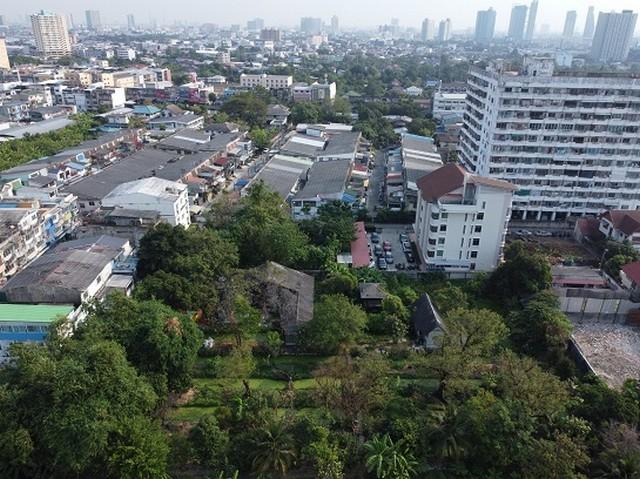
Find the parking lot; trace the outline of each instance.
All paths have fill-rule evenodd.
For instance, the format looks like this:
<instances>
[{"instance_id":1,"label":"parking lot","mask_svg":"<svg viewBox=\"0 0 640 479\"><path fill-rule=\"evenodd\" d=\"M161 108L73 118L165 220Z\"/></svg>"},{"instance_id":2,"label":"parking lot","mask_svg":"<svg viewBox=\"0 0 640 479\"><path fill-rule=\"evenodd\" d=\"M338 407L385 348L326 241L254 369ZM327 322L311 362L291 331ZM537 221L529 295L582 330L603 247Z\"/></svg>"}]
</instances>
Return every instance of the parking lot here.
<instances>
[{"instance_id":1,"label":"parking lot","mask_svg":"<svg viewBox=\"0 0 640 479\"><path fill-rule=\"evenodd\" d=\"M387 271L398 271L400 265L400 269L404 269L408 266L417 264L416 262L412 263L408 263L406 255L403 251L402 244L400 240L400 233L410 234L412 231L411 225L384 225L376 228L379 238L379 243L377 243L382 248L384 242L387 241L391 244L391 253L393 257L393 263L387 264ZM369 234L369 239L371 246L371 250L374 255L374 260L376 264L376 268L378 268L378 263L374 252L375 244L371 240L371 234ZM415 260L415 253L414 255L414 262Z\"/></svg>"}]
</instances>

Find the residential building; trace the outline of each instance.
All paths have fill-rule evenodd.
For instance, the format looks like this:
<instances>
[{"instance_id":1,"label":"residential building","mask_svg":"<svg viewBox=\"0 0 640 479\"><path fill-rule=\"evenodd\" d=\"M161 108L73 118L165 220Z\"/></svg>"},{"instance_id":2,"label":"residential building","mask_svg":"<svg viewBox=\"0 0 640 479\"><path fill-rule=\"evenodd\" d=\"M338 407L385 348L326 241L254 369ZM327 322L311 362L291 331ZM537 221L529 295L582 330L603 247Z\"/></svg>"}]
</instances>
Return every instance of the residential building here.
<instances>
[{"instance_id":1,"label":"residential building","mask_svg":"<svg viewBox=\"0 0 640 479\"><path fill-rule=\"evenodd\" d=\"M244 88L251 88L262 87L271 90L282 90L289 89L293 84L293 77L289 75L254 74L246 74L244 73L240 75L240 85Z\"/></svg>"},{"instance_id":2,"label":"residential building","mask_svg":"<svg viewBox=\"0 0 640 479\"><path fill-rule=\"evenodd\" d=\"M416 345L424 348L428 350L437 350L441 345L441 341L445 331L444 322L427 293L423 293L419 298L414 305L411 322L416 339Z\"/></svg>"},{"instance_id":3,"label":"residential building","mask_svg":"<svg viewBox=\"0 0 640 479\"><path fill-rule=\"evenodd\" d=\"M433 28L433 23L431 19L425 18L422 23L421 30L421 41L425 42L430 40L433 39L434 35Z\"/></svg>"},{"instance_id":4,"label":"residential building","mask_svg":"<svg viewBox=\"0 0 640 479\"><path fill-rule=\"evenodd\" d=\"M612 12L600 12L592 43L590 55L593 60L602 63L621 62L627 59L636 25L638 15L630 10L624 10L620 13Z\"/></svg>"},{"instance_id":5,"label":"residential building","mask_svg":"<svg viewBox=\"0 0 640 479\"><path fill-rule=\"evenodd\" d=\"M525 38L524 38L527 42L531 42L534 36L535 32L535 27L537 16L538 4L538 0L533 0L530 5L528 13L527 24L525 34Z\"/></svg>"},{"instance_id":6,"label":"residential building","mask_svg":"<svg viewBox=\"0 0 640 479\"><path fill-rule=\"evenodd\" d=\"M599 232L603 234L605 238L621 243L628 242L635 248L640 250L640 210L609 210L602 214L599 219Z\"/></svg>"},{"instance_id":7,"label":"residential building","mask_svg":"<svg viewBox=\"0 0 640 479\"><path fill-rule=\"evenodd\" d=\"M281 38L281 33L279 29L273 28L267 29L262 29L260 35L260 40L264 42L271 42L276 43L280 42Z\"/></svg>"},{"instance_id":8,"label":"residential building","mask_svg":"<svg viewBox=\"0 0 640 479\"><path fill-rule=\"evenodd\" d=\"M280 127L286 125L290 114L290 109L282 105L278 104L270 104L267 108L266 118L270 125Z\"/></svg>"},{"instance_id":9,"label":"residential building","mask_svg":"<svg viewBox=\"0 0 640 479\"><path fill-rule=\"evenodd\" d=\"M0 282L4 282L8 278L14 275L43 252L46 247L46 239L38 213L38 207L26 207L24 208L0 208Z\"/></svg>"},{"instance_id":10,"label":"residential building","mask_svg":"<svg viewBox=\"0 0 640 479\"><path fill-rule=\"evenodd\" d=\"M7 50L5 38L0 38L0 70L8 70L11 68Z\"/></svg>"},{"instance_id":11,"label":"residential building","mask_svg":"<svg viewBox=\"0 0 640 479\"><path fill-rule=\"evenodd\" d=\"M514 219L562 220L569 216L596 215L608 209L640 209L640 160L639 139L640 80L620 75L590 72L555 73L553 59L525 57L520 72L505 71L498 62L484 70L472 68L469 73L466 109L459 150L461 162L475 174L507 180L521 187L514 199Z\"/></svg>"},{"instance_id":12,"label":"residential building","mask_svg":"<svg viewBox=\"0 0 640 479\"><path fill-rule=\"evenodd\" d=\"M86 23L87 29L99 32L102 28L100 17L100 12L97 10L86 10L85 13Z\"/></svg>"},{"instance_id":13,"label":"residential building","mask_svg":"<svg viewBox=\"0 0 640 479\"><path fill-rule=\"evenodd\" d=\"M57 58L67 56L71 54L71 43L67 28L66 21L63 16L42 10L38 13L30 16L31 22L38 52L46 57Z\"/></svg>"},{"instance_id":14,"label":"residential building","mask_svg":"<svg viewBox=\"0 0 640 479\"><path fill-rule=\"evenodd\" d=\"M576 22L577 18L577 12L574 10L572 10L567 12L564 25L563 32L563 37L567 39L573 38L575 31Z\"/></svg>"},{"instance_id":15,"label":"residential building","mask_svg":"<svg viewBox=\"0 0 640 479\"><path fill-rule=\"evenodd\" d=\"M307 17L303 17L300 21L300 30L306 34L313 35L322 33L323 27L323 21L319 18Z\"/></svg>"},{"instance_id":16,"label":"residential building","mask_svg":"<svg viewBox=\"0 0 640 479\"><path fill-rule=\"evenodd\" d=\"M10 360L10 346L15 343L42 343L48 334L52 324L62 317L71 321L75 314L75 307L71 305L27 304L14 304L0 303L0 365Z\"/></svg>"},{"instance_id":17,"label":"residential building","mask_svg":"<svg viewBox=\"0 0 640 479\"><path fill-rule=\"evenodd\" d=\"M116 58L123 60L132 61L136 59L136 50L126 47L118 47L115 52ZM135 85L133 84L129 85L117 85L120 86L131 87Z\"/></svg>"},{"instance_id":18,"label":"residential building","mask_svg":"<svg viewBox=\"0 0 640 479\"><path fill-rule=\"evenodd\" d=\"M295 220L311 219L316 217L321 206L333 201L339 201L353 206L357 199L354 195L350 195L347 191L353 164L352 160L334 160L314 163L303 177L303 185L291 200L291 209L292 215Z\"/></svg>"},{"instance_id":19,"label":"residential building","mask_svg":"<svg viewBox=\"0 0 640 479\"><path fill-rule=\"evenodd\" d=\"M511 203L515 186L507 182L472 174L457 164L450 163L424 176L418 180L419 195L415 226L416 238L416 245L428 270L442 270L447 272L492 271L498 266L501 260L511 209Z\"/></svg>"},{"instance_id":20,"label":"residential building","mask_svg":"<svg viewBox=\"0 0 640 479\"><path fill-rule=\"evenodd\" d=\"M131 31L136 29L136 25L135 18L133 14L127 14L127 29Z\"/></svg>"},{"instance_id":21,"label":"residential building","mask_svg":"<svg viewBox=\"0 0 640 479\"><path fill-rule=\"evenodd\" d=\"M102 210L118 210L151 211L157 213L159 219L175 226L180 225L186 228L191 224L187 185L154 177L124 183L118 186L101 200Z\"/></svg>"},{"instance_id":22,"label":"residential building","mask_svg":"<svg viewBox=\"0 0 640 479\"><path fill-rule=\"evenodd\" d=\"M130 258L132 247L128 240L110 236L99 236L86 238L60 243L38 258L10 279L1 290L9 303L50 304L71 304L78 306L95 298L101 298L107 291L112 278L122 273L128 278L123 292L130 292L133 282L132 274L135 270L135 264Z\"/></svg>"},{"instance_id":23,"label":"residential building","mask_svg":"<svg viewBox=\"0 0 640 479\"><path fill-rule=\"evenodd\" d=\"M261 18L255 18L255 19L247 21L247 30L251 32L258 32L264 29L264 20Z\"/></svg>"},{"instance_id":24,"label":"residential building","mask_svg":"<svg viewBox=\"0 0 640 479\"><path fill-rule=\"evenodd\" d=\"M335 35L339 33L340 29L339 18L336 14L331 17L331 33Z\"/></svg>"},{"instance_id":25,"label":"residential building","mask_svg":"<svg viewBox=\"0 0 640 479\"><path fill-rule=\"evenodd\" d=\"M496 16L496 12L492 7L487 10L482 10L477 12L474 37L476 42L483 43L489 43L493 38L495 30Z\"/></svg>"},{"instance_id":26,"label":"residential building","mask_svg":"<svg viewBox=\"0 0 640 479\"><path fill-rule=\"evenodd\" d=\"M446 115L452 114L456 114L462 117L466 108L466 93L450 93L439 89L434 92L432 107L432 115L434 119L439 119Z\"/></svg>"},{"instance_id":27,"label":"residential building","mask_svg":"<svg viewBox=\"0 0 640 479\"><path fill-rule=\"evenodd\" d=\"M508 30L508 38L516 42L520 42L524 40L528 7L525 5L516 5L512 7L510 20Z\"/></svg>"},{"instance_id":28,"label":"residential building","mask_svg":"<svg viewBox=\"0 0 640 479\"><path fill-rule=\"evenodd\" d=\"M595 31L594 7L590 6L586 17L584 30L583 33L583 39L592 39Z\"/></svg>"},{"instance_id":29,"label":"residential building","mask_svg":"<svg viewBox=\"0 0 640 479\"><path fill-rule=\"evenodd\" d=\"M321 83L315 82L311 84L303 83L295 83L291 88L292 97L295 102L316 101L320 102L325 101L333 101L336 95L337 87L335 82L329 83Z\"/></svg>"},{"instance_id":30,"label":"residential building","mask_svg":"<svg viewBox=\"0 0 640 479\"><path fill-rule=\"evenodd\" d=\"M622 266L620 273L621 284L630 292L631 299L637 303L640 299L640 262L636 261Z\"/></svg>"},{"instance_id":31,"label":"residential building","mask_svg":"<svg viewBox=\"0 0 640 479\"><path fill-rule=\"evenodd\" d=\"M391 180L395 172L393 168L388 168L387 177L387 191L392 207L394 196L401 199L401 203L395 205L411 210L415 209L417 204L418 190L417 185L419 178L441 167L443 163L441 157L436 148L433 138L405 133L401 138L401 142L400 155L402 171L399 177L400 185L394 188ZM402 193L401 197L398 195Z\"/></svg>"},{"instance_id":32,"label":"residential building","mask_svg":"<svg viewBox=\"0 0 640 479\"><path fill-rule=\"evenodd\" d=\"M147 128L152 129L170 131L177 131L185 128L198 129L202 128L204 124L204 116L196 115L192 113L189 113L177 116L160 117L150 120L147 124Z\"/></svg>"},{"instance_id":33,"label":"residential building","mask_svg":"<svg viewBox=\"0 0 640 479\"><path fill-rule=\"evenodd\" d=\"M304 129L288 136L287 140L280 149L281 154L309 158L315 161L325 161L343 159L355 160L358 153L362 136L360 132L353 131L351 125L335 124L328 124L324 125L304 125Z\"/></svg>"},{"instance_id":34,"label":"residential building","mask_svg":"<svg viewBox=\"0 0 640 479\"><path fill-rule=\"evenodd\" d=\"M448 17L447 19L442 20L439 24L437 39L440 42L446 42L450 40L451 36L451 32L452 26L451 21Z\"/></svg>"},{"instance_id":35,"label":"residential building","mask_svg":"<svg viewBox=\"0 0 640 479\"><path fill-rule=\"evenodd\" d=\"M382 284L378 283L368 283L362 282L358 284L358 296L361 303L365 310L369 312L379 312L382 308L382 303L388 294L384 289Z\"/></svg>"}]
</instances>

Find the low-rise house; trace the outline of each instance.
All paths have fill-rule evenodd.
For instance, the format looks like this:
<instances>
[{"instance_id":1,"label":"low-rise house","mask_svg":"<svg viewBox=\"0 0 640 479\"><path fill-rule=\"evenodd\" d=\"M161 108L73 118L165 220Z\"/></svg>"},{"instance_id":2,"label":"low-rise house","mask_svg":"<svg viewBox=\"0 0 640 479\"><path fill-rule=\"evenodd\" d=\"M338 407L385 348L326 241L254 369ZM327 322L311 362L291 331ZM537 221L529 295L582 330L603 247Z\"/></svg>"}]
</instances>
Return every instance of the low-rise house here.
<instances>
[{"instance_id":1,"label":"low-rise house","mask_svg":"<svg viewBox=\"0 0 640 479\"><path fill-rule=\"evenodd\" d=\"M403 172L403 191L404 207L411 210L415 209L417 203L418 191L417 183L418 179L431 172L441 167L444 164L432 138L410 134L403 134L401 140L401 146L400 150Z\"/></svg>"},{"instance_id":2,"label":"low-rise house","mask_svg":"<svg viewBox=\"0 0 640 479\"><path fill-rule=\"evenodd\" d=\"M72 120L66 117L57 117L45 120L23 126L17 126L2 130L0 130L0 141L6 141L14 139L20 139L26 136L30 136L47 133L63 129L64 128L73 124Z\"/></svg>"},{"instance_id":3,"label":"low-rise house","mask_svg":"<svg viewBox=\"0 0 640 479\"><path fill-rule=\"evenodd\" d=\"M29 342L42 343L46 338L53 323L61 318L72 320L76 313L75 307L71 305L27 304L14 304L0 303L0 364L7 362L11 358L9 349L12 344Z\"/></svg>"},{"instance_id":4,"label":"low-rise house","mask_svg":"<svg viewBox=\"0 0 640 479\"><path fill-rule=\"evenodd\" d=\"M429 350L438 349L441 345L441 339L445 332L445 327L444 322L427 293L423 293L414 305L414 311L411 317L411 322L416 339L416 344Z\"/></svg>"},{"instance_id":5,"label":"low-rise house","mask_svg":"<svg viewBox=\"0 0 640 479\"><path fill-rule=\"evenodd\" d=\"M290 110L286 107L282 105L277 104L273 105L273 104L268 106L266 116L267 122L272 126L280 127L286 125L290 114Z\"/></svg>"},{"instance_id":6,"label":"low-rise house","mask_svg":"<svg viewBox=\"0 0 640 479\"><path fill-rule=\"evenodd\" d=\"M428 270L443 270L447 272L492 271L498 266L501 260L511 210L512 198L516 187L508 182L471 174L459 165L451 163L423 177L418 180L419 196L415 226L416 245Z\"/></svg>"},{"instance_id":7,"label":"low-rise house","mask_svg":"<svg viewBox=\"0 0 640 479\"><path fill-rule=\"evenodd\" d=\"M94 298L100 298L105 292L111 276L118 270L117 263L128 259L132 250L130 243L126 239L107 236L93 237L61 243L46 252L9 280L1 290L9 303L52 304L72 304L78 306ZM133 281L132 276L129 282L125 292L129 292Z\"/></svg>"},{"instance_id":8,"label":"low-rise house","mask_svg":"<svg viewBox=\"0 0 640 479\"><path fill-rule=\"evenodd\" d=\"M362 136L360 132L352 131L350 126L344 125L346 128L339 128L335 125L317 125L307 126L301 131L296 132L289 136L285 144L281 147L280 152L285 155L311 158L315 161L324 161L344 159L355 161L359 152Z\"/></svg>"},{"instance_id":9,"label":"low-rise house","mask_svg":"<svg viewBox=\"0 0 640 479\"><path fill-rule=\"evenodd\" d=\"M279 154L272 157L264 166L256 176L248 183L243 191L248 191L252 185L262 181L269 188L279 194L283 201L283 203L298 191L302 179L308 170L313 164L313 159L297 157Z\"/></svg>"},{"instance_id":10,"label":"low-rise house","mask_svg":"<svg viewBox=\"0 0 640 479\"><path fill-rule=\"evenodd\" d=\"M380 283L361 283L358 285L359 293L359 298L365 310L372 312L379 312L382 308L382 303L387 294Z\"/></svg>"},{"instance_id":11,"label":"low-rise house","mask_svg":"<svg viewBox=\"0 0 640 479\"><path fill-rule=\"evenodd\" d=\"M177 116L163 116L152 119L147 124L148 129L175 131L186 128L199 129L203 127L204 123L204 119L201 115L189 114L185 114Z\"/></svg>"},{"instance_id":12,"label":"low-rise house","mask_svg":"<svg viewBox=\"0 0 640 479\"><path fill-rule=\"evenodd\" d=\"M599 231L607 238L613 241L620 242L630 242L635 248L640 250L640 210L609 210L601 215L600 220Z\"/></svg>"},{"instance_id":13,"label":"low-rise house","mask_svg":"<svg viewBox=\"0 0 640 479\"><path fill-rule=\"evenodd\" d=\"M156 213L158 218L174 226L180 225L186 228L191 224L187 186L188 185L155 177L152 177L125 183L119 185L100 201L104 210L119 210L122 218L122 210L142 211Z\"/></svg>"},{"instance_id":14,"label":"low-rise house","mask_svg":"<svg viewBox=\"0 0 640 479\"><path fill-rule=\"evenodd\" d=\"M303 83L297 83L291 86L291 94L294 102L321 102L328 101L332 102L335 98L337 90L336 84L335 82L329 83L321 83L315 82L311 84Z\"/></svg>"},{"instance_id":15,"label":"low-rise house","mask_svg":"<svg viewBox=\"0 0 640 479\"><path fill-rule=\"evenodd\" d=\"M621 284L630 292L631 299L635 301L640 301L640 262L636 261L622 266L620 273Z\"/></svg>"}]
</instances>

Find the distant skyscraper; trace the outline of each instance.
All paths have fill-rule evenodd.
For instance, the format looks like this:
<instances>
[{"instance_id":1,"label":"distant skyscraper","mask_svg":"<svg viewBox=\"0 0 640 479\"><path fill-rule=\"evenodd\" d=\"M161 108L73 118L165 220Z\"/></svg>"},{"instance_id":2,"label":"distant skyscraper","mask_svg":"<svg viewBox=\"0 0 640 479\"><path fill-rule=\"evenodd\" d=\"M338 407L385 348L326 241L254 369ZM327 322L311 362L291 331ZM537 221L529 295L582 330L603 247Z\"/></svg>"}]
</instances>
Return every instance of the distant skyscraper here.
<instances>
[{"instance_id":1,"label":"distant skyscraper","mask_svg":"<svg viewBox=\"0 0 640 479\"><path fill-rule=\"evenodd\" d=\"M31 15L31 22L36 42L37 51L46 57L57 58L67 56L71 53L71 42L69 36L65 19L63 16L42 10L38 13Z\"/></svg>"},{"instance_id":2,"label":"distant skyscraper","mask_svg":"<svg viewBox=\"0 0 640 479\"><path fill-rule=\"evenodd\" d=\"M66 17L67 22L67 26L69 29L73 29L75 26L74 22L73 15L69 13Z\"/></svg>"},{"instance_id":3,"label":"distant skyscraper","mask_svg":"<svg viewBox=\"0 0 640 479\"><path fill-rule=\"evenodd\" d=\"M10 68L10 64L7 50L5 40L2 38L0 38L0 70L4 69L9 70Z\"/></svg>"},{"instance_id":4,"label":"distant skyscraper","mask_svg":"<svg viewBox=\"0 0 640 479\"><path fill-rule=\"evenodd\" d=\"M271 29L264 29L261 31L260 38L263 41L271 41L275 43L280 42L281 38L281 34L279 29L273 28L269 28Z\"/></svg>"},{"instance_id":5,"label":"distant skyscraper","mask_svg":"<svg viewBox=\"0 0 640 479\"><path fill-rule=\"evenodd\" d=\"M431 40L433 37L433 24L431 20L427 18L425 18L422 23L421 32L421 41L425 42Z\"/></svg>"},{"instance_id":6,"label":"distant skyscraper","mask_svg":"<svg viewBox=\"0 0 640 479\"><path fill-rule=\"evenodd\" d=\"M100 12L97 10L86 10L85 13L86 20L86 24L87 28L94 31L98 31L101 29Z\"/></svg>"},{"instance_id":7,"label":"distant skyscraper","mask_svg":"<svg viewBox=\"0 0 640 479\"><path fill-rule=\"evenodd\" d=\"M260 18L256 18L247 22L247 30L254 32L262 31L260 30L264 29L264 20Z\"/></svg>"},{"instance_id":8,"label":"distant skyscraper","mask_svg":"<svg viewBox=\"0 0 640 479\"><path fill-rule=\"evenodd\" d=\"M538 4L538 0L533 0L530 5L525 36L525 41L532 41L535 31L535 26L537 14Z\"/></svg>"},{"instance_id":9,"label":"distant skyscraper","mask_svg":"<svg viewBox=\"0 0 640 479\"><path fill-rule=\"evenodd\" d=\"M439 25L438 34L438 41L442 42L446 42L450 40L451 34L451 21L448 17L447 19L441 21Z\"/></svg>"},{"instance_id":10,"label":"distant skyscraper","mask_svg":"<svg viewBox=\"0 0 640 479\"><path fill-rule=\"evenodd\" d=\"M475 31L475 41L482 43L489 43L493 38L495 30L496 14L492 7L487 10L477 12Z\"/></svg>"},{"instance_id":11,"label":"distant skyscraper","mask_svg":"<svg viewBox=\"0 0 640 479\"><path fill-rule=\"evenodd\" d=\"M563 37L567 38L571 38L574 36L577 17L577 12L574 10L567 12L563 32Z\"/></svg>"},{"instance_id":12,"label":"distant skyscraper","mask_svg":"<svg viewBox=\"0 0 640 479\"><path fill-rule=\"evenodd\" d=\"M135 18L133 14L128 14L127 17L127 26L129 30L135 30L136 27Z\"/></svg>"},{"instance_id":13,"label":"distant skyscraper","mask_svg":"<svg viewBox=\"0 0 640 479\"><path fill-rule=\"evenodd\" d=\"M594 11L594 7L590 6L587 14L583 36L585 39L589 39L593 38L595 28Z\"/></svg>"},{"instance_id":14,"label":"distant skyscraper","mask_svg":"<svg viewBox=\"0 0 640 479\"><path fill-rule=\"evenodd\" d=\"M627 59L632 38L634 33L638 15L630 10L623 10L622 13L611 12L609 13L600 12L599 14L591 49L591 58L596 61L604 63L625 61Z\"/></svg>"},{"instance_id":15,"label":"distant skyscraper","mask_svg":"<svg viewBox=\"0 0 640 479\"><path fill-rule=\"evenodd\" d=\"M333 34L337 34L340 30L339 22L339 18L337 15L333 15L331 19L331 31Z\"/></svg>"},{"instance_id":16,"label":"distant skyscraper","mask_svg":"<svg viewBox=\"0 0 640 479\"><path fill-rule=\"evenodd\" d=\"M322 20L319 18L307 17L303 17L300 21L300 30L304 33L312 35L314 34L318 34L322 32Z\"/></svg>"},{"instance_id":17,"label":"distant skyscraper","mask_svg":"<svg viewBox=\"0 0 640 479\"><path fill-rule=\"evenodd\" d=\"M5 26L7 25L7 21L5 15L0 15L0 26Z\"/></svg>"},{"instance_id":18,"label":"distant skyscraper","mask_svg":"<svg viewBox=\"0 0 640 479\"><path fill-rule=\"evenodd\" d=\"M508 37L515 41L522 41L524 38L525 27L526 23L528 6L524 5L517 5L512 8L508 31Z\"/></svg>"}]
</instances>

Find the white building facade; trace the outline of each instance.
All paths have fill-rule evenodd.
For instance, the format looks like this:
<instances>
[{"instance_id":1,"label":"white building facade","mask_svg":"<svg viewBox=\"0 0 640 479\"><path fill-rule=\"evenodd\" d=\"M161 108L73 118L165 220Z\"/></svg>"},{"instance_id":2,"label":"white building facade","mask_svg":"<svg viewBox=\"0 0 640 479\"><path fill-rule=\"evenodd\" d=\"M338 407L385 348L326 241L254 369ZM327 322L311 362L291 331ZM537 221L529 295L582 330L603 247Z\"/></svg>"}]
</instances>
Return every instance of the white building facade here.
<instances>
[{"instance_id":1,"label":"white building facade","mask_svg":"<svg viewBox=\"0 0 640 479\"><path fill-rule=\"evenodd\" d=\"M508 224L510 219L512 198L515 187L510 183L478 176L470 173L460 166L450 163L418 180L419 193L415 226L417 247L428 269L456 273L493 271L501 261Z\"/></svg>"},{"instance_id":2,"label":"white building facade","mask_svg":"<svg viewBox=\"0 0 640 479\"><path fill-rule=\"evenodd\" d=\"M483 70L474 69L470 71L467 88L467 105L461 132L459 156L464 166L474 173L508 181L520 187L513 202L514 219L543 220L561 220L569 216L597 214L610 209L638 209L640 203L640 80L615 76L611 77L555 75L553 59L525 59L521 72L503 72L496 66Z\"/></svg>"},{"instance_id":3,"label":"white building facade","mask_svg":"<svg viewBox=\"0 0 640 479\"><path fill-rule=\"evenodd\" d=\"M464 114L466 107L466 93L453 93L443 92L438 90L434 92L433 101L433 109L432 114L435 119L440 118L444 115L449 114L457 114L461 116Z\"/></svg>"},{"instance_id":4,"label":"white building facade","mask_svg":"<svg viewBox=\"0 0 640 479\"><path fill-rule=\"evenodd\" d=\"M293 77L286 75L253 74L243 74L240 75L240 85L244 88L255 88L259 86L267 89L274 90L287 89L291 87L293 83Z\"/></svg>"}]
</instances>

